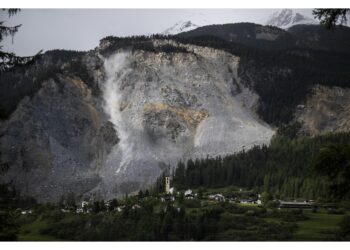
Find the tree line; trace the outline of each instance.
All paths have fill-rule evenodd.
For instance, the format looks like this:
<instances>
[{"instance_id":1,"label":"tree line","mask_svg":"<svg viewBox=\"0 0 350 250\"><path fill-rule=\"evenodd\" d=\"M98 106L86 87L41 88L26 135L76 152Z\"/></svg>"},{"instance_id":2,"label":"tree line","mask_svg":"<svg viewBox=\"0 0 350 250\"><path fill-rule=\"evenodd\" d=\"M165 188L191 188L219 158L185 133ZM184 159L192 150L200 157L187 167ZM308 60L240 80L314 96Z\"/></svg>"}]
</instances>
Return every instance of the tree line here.
<instances>
[{"instance_id":1,"label":"tree line","mask_svg":"<svg viewBox=\"0 0 350 250\"><path fill-rule=\"evenodd\" d=\"M285 128L284 134L281 132L272 139L270 145L255 146L248 150L239 152L229 156L201 159L190 159L186 162L180 161L174 171L173 176L174 186L180 189L205 187L212 188L231 186L242 187L268 193L277 198L298 198L313 199L321 201L340 200L345 198L349 198L349 189L345 179L350 176L347 172L344 175L343 171L350 162L349 158L343 157L343 167L334 164L324 168L316 161L323 163L318 158L323 159L333 153L335 158L340 154L333 150L326 156L324 150L335 145L346 152L346 148L350 143L350 133L342 133L317 136L313 138L302 136L291 138L287 133ZM341 186L341 195L334 195ZM333 178L329 177L331 172L335 173ZM345 180L342 183L339 179ZM334 180L338 180L335 185ZM338 167L339 171L335 171Z\"/></svg>"}]
</instances>

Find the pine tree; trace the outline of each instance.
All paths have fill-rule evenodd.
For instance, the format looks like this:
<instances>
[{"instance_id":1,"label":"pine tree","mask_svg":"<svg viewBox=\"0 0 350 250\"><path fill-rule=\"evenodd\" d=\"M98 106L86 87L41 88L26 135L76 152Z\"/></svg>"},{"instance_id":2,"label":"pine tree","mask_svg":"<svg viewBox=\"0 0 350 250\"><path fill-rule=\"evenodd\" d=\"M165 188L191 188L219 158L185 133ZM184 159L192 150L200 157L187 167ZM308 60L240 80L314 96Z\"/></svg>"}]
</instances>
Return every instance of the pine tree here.
<instances>
[{"instance_id":1,"label":"pine tree","mask_svg":"<svg viewBox=\"0 0 350 250\"><path fill-rule=\"evenodd\" d=\"M346 15L350 12L350 9L314 9L313 12L314 17L320 20L321 25L323 25L328 29L334 29L337 24L341 24L343 25L347 23L347 19Z\"/></svg>"},{"instance_id":2,"label":"pine tree","mask_svg":"<svg viewBox=\"0 0 350 250\"><path fill-rule=\"evenodd\" d=\"M35 56L23 57L16 56L14 53L10 52L6 52L2 50L3 45L0 45L0 73L8 70L13 68L15 66L21 65L25 65L34 61L41 53L41 51L38 52ZM13 42L13 38L15 34L15 32L16 34L21 26L22 25L18 25L10 27L5 25L4 21L0 20L0 43L2 42L5 37L11 36ZM16 14L21 10L19 9L2 9L0 11L5 12L7 12L9 18Z\"/></svg>"}]
</instances>

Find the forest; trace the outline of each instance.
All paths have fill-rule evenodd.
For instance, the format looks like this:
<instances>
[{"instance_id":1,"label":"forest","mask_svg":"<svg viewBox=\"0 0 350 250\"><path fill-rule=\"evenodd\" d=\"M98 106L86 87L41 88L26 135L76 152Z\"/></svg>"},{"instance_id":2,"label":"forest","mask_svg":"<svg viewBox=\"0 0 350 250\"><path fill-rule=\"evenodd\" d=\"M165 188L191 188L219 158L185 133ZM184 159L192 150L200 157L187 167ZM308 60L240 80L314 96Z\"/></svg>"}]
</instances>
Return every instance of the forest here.
<instances>
[{"instance_id":1,"label":"forest","mask_svg":"<svg viewBox=\"0 0 350 250\"><path fill-rule=\"evenodd\" d=\"M342 187L345 191L340 195L330 191L330 187L333 183L333 189L338 189L333 182L338 177L338 188L346 182L346 178L350 177L346 166L350 161L349 157L344 152L345 157L338 165L344 165L345 169L341 176L335 176L331 181L328 177L337 172L335 165L328 162L328 170L326 166L321 172L314 164L319 158L325 161L324 154L324 150L336 146L334 158L341 157L341 150L347 148L350 143L350 133L328 134L312 138L305 136L294 136L296 127L290 126L279 130L278 134L273 137L269 146L255 146L251 149L242 151L232 155L221 157L202 159L190 159L185 163L180 160L173 174L174 186L181 189L201 187L214 188L229 186L234 186L257 190L259 192L265 192L279 199L293 199L300 198L321 201L344 201L350 199L348 186Z\"/></svg>"}]
</instances>

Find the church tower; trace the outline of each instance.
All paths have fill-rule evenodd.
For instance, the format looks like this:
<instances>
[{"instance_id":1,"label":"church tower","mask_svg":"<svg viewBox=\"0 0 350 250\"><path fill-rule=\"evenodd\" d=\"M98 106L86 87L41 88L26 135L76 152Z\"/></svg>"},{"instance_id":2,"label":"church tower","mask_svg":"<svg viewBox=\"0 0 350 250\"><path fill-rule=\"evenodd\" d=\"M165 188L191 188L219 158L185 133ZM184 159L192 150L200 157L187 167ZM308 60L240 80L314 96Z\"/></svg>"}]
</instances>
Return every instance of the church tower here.
<instances>
[{"instance_id":1,"label":"church tower","mask_svg":"<svg viewBox=\"0 0 350 250\"><path fill-rule=\"evenodd\" d=\"M167 195L170 191L170 177L166 176L165 179L165 193L167 193Z\"/></svg>"}]
</instances>

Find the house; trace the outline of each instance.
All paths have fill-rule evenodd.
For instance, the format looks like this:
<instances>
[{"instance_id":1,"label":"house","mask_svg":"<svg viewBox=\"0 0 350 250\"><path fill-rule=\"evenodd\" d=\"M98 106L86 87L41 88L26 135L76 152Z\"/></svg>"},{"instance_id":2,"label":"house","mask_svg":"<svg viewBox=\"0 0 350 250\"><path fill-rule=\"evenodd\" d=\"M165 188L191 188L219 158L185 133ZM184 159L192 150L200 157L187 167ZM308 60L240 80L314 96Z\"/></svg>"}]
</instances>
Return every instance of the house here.
<instances>
[{"instance_id":1,"label":"house","mask_svg":"<svg viewBox=\"0 0 350 250\"><path fill-rule=\"evenodd\" d=\"M84 200L81 204L81 206L83 209L87 207L89 204L89 202L85 201Z\"/></svg>"},{"instance_id":2,"label":"house","mask_svg":"<svg viewBox=\"0 0 350 250\"><path fill-rule=\"evenodd\" d=\"M122 212L125 207L125 205L121 206L119 206L114 209L114 211Z\"/></svg>"},{"instance_id":3,"label":"house","mask_svg":"<svg viewBox=\"0 0 350 250\"><path fill-rule=\"evenodd\" d=\"M189 196L193 195L193 193L191 189L189 189L185 191L184 194L185 198L187 196Z\"/></svg>"},{"instance_id":4,"label":"house","mask_svg":"<svg viewBox=\"0 0 350 250\"><path fill-rule=\"evenodd\" d=\"M208 197L209 199L221 202L224 202L225 201L225 197L221 194L215 194L213 195L209 195Z\"/></svg>"},{"instance_id":5,"label":"house","mask_svg":"<svg viewBox=\"0 0 350 250\"><path fill-rule=\"evenodd\" d=\"M238 201L241 203L244 204L255 204L257 200L253 199L242 199Z\"/></svg>"},{"instance_id":6,"label":"house","mask_svg":"<svg viewBox=\"0 0 350 250\"><path fill-rule=\"evenodd\" d=\"M141 208L141 206L137 204L135 204L132 206L132 210L139 209Z\"/></svg>"},{"instance_id":7,"label":"house","mask_svg":"<svg viewBox=\"0 0 350 250\"><path fill-rule=\"evenodd\" d=\"M169 190L169 194L173 195L175 191L174 187L171 187Z\"/></svg>"},{"instance_id":8,"label":"house","mask_svg":"<svg viewBox=\"0 0 350 250\"><path fill-rule=\"evenodd\" d=\"M76 211L77 214L82 213L84 212L82 208L77 208Z\"/></svg>"},{"instance_id":9,"label":"house","mask_svg":"<svg viewBox=\"0 0 350 250\"><path fill-rule=\"evenodd\" d=\"M107 209L111 206L110 205L111 201L105 201L104 204Z\"/></svg>"},{"instance_id":10,"label":"house","mask_svg":"<svg viewBox=\"0 0 350 250\"><path fill-rule=\"evenodd\" d=\"M20 213L23 215L32 214L32 210L25 210Z\"/></svg>"},{"instance_id":11,"label":"house","mask_svg":"<svg viewBox=\"0 0 350 250\"><path fill-rule=\"evenodd\" d=\"M194 197L194 195L191 189L189 189L185 191L184 194L185 198L188 199L193 199Z\"/></svg>"},{"instance_id":12,"label":"house","mask_svg":"<svg viewBox=\"0 0 350 250\"><path fill-rule=\"evenodd\" d=\"M291 208L308 209L312 209L314 205L313 203L305 201L301 202L291 201L279 201L279 208Z\"/></svg>"}]
</instances>

